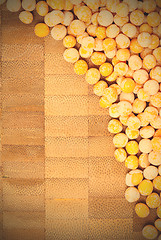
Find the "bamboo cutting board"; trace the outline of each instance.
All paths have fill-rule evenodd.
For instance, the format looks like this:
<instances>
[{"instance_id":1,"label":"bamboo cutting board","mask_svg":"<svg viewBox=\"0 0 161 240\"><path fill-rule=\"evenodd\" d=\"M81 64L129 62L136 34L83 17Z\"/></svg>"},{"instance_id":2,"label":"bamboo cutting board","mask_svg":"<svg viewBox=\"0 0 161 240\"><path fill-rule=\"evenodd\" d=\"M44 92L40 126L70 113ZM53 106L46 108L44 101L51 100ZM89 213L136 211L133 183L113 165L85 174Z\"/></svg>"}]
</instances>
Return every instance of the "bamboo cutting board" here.
<instances>
[{"instance_id":1,"label":"bamboo cutting board","mask_svg":"<svg viewBox=\"0 0 161 240\"><path fill-rule=\"evenodd\" d=\"M1 196L0 220L1 224L0 239L7 240L104 240L124 240L142 240L141 230L145 223L150 222L155 219L155 213L151 213L147 221L138 219L134 213L134 205L127 202L124 197L125 187L125 175L127 171L123 164L116 162L113 156L114 148L112 141L113 136L106 130L109 119L107 110L101 109L98 103L99 98L93 94L92 87L87 84L83 77L79 77L74 74L73 65L65 62L62 55L64 50L61 41L54 41L51 36L41 39L35 36L33 30L34 24L42 20L37 14L34 21L30 26L23 25L18 19L18 14L9 12L3 7L1 14L2 25L1 32L1 79L2 85L0 89L2 98L1 105L1 130L2 134L0 152L2 158L0 162L1 176L0 192Z\"/></svg>"}]
</instances>

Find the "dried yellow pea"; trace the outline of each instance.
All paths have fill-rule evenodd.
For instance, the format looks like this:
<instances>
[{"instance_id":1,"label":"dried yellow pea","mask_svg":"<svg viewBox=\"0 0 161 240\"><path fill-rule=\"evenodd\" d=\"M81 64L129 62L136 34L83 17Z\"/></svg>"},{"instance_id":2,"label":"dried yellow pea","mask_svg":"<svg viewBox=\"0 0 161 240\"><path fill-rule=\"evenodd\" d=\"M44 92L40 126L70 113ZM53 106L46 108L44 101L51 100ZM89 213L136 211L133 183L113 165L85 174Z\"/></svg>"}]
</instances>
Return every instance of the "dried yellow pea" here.
<instances>
[{"instance_id":1,"label":"dried yellow pea","mask_svg":"<svg viewBox=\"0 0 161 240\"><path fill-rule=\"evenodd\" d=\"M107 89L108 85L105 81L101 80L99 81L94 85L93 89L94 93L98 96L102 96L104 92L104 91L106 87Z\"/></svg>"},{"instance_id":2,"label":"dried yellow pea","mask_svg":"<svg viewBox=\"0 0 161 240\"><path fill-rule=\"evenodd\" d=\"M146 196L150 195L152 193L153 189L153 184L150 180L146 179L145 179L139 184L138 189L141 195Z\"/></svg>"},{"instance_id":3,"label":"dried yellow pea","mask_svg":"<svg viewBox=\"0 0 161 240\"><path fill-rule=\"evenodd\" d=\"M146 218L149 214L150 212L149 208L146 204L142 203L137 203L135 206L135 211L138 217L142 218Z\"/></svg>"},{"instance_id":4,"label":"dried yellow pea","mask_svg":"<svg viewBox=\"0 0 161 240\"><path fill-rule=\"evenodd\" d=\"M143 228L142 233L142 235L147 239L154 239L158 236L158 232L156 228L152 225L147 225Z\"/></svg>"},{"instance_id":5,"label":"dried yellow pea","mask_svg":"<svg viewBox=\"0 0 161 240\"><path fill-rule=\"evenodd\" d=\"M130 187L126 189L125 193L125 197L128 202L137 202L135 201L139 200L140 196L140 194L137 188L133 187Z\"/></svg>"},{"instance_id":6,"label":"dried yellow pea","mask_svg":"<svg viewBox=\"0 0 161 240\"><path fill-rule=\"evenodd\" d=\"M148 154L142 153L139 157L139 166L142 168L147 168L150 164L150 163L148 159Z\"/></svg>"},{"instance_id":7,"label":"dried yellow pea","mask_svg":"<svg viewBox=\"0 0 161 240\"><path fill-rule=\"evenodd\" d=\"M123 127L120 121L116 119L113 119L109 121L108 126L108 131L111 133L116 133L114 134L121 132Z\"/></svg>"},{"instance_id":8,"label":"dried yellow pea","mask_svg":"<svg viewBox=\"0 0 161 240\"><path fill-rule=\"evenodd\" d=\"M127 155L126 151L122 148L117 148L114 152L114 156L117 161L120 162L124 162L127 157Z\"/></svg>"}]
</instances>

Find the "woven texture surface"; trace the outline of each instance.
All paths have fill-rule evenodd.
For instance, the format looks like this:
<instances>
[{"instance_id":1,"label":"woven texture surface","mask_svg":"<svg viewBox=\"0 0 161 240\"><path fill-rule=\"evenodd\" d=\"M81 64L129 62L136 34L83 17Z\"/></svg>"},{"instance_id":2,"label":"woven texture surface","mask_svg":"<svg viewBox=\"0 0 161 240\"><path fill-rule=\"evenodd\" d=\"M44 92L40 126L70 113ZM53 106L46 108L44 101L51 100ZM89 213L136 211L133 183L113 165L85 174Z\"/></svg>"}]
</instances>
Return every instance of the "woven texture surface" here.
<instances>
[{"instance_id":1,"label":"woven texture surface","mask_svg":"<svg viewBox=\"0 0 161 240\"><path fill-rule=\"evenodd\" d=\"M74 74L73 65L65 62L62 55L64 50L61 41L55 41L49 36L44 39L37 38L34 34L33 27L35 23L42 20L38 16L30 26L23 25L18 19L18 14L9 12L4 8L1 13L2 25L1 36L1 53L2 58L1 71L2 86L0 85L2 109L2 117L0 122L2 134L0 152L2 156L0 163L0 190L1 197L0 220L1 224L0 233L0 239L9 240L98 240L126 239L127 240L142 239L141 230L145 223L155 219L155 213L150 215L149 219L142 221L134 215L134 205L127 202L124 197L125 185L125 175L127 171L123 164L116 162L113 156L114 148L112 142L113 135L107 132L107 125L109 120L108 111L100 108L98 102L99 98L93 94L92 87L85 82L84 77L79 77Z\"/></svg>"}]
</instances>

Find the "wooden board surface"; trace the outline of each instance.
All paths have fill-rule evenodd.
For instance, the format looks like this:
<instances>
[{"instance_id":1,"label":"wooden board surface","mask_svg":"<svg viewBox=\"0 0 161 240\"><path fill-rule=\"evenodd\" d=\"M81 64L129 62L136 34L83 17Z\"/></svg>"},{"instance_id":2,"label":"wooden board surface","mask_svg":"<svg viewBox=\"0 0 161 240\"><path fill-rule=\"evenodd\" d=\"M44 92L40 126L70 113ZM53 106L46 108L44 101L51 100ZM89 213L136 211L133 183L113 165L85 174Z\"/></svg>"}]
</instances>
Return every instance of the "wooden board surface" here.
<instances>
[{"instance_id":1,"label":"wooden board surface","mask_svg":"<svg viewBox=\"0 0 161 240\"><path fill-rule=\"evenodd\" d=\"M18 14L7 12L4 6L2 13L2 34L1 38L2 66L1 70L2 78L2 121L2 160L0 166L2 183L0 189L2 204L0 216L1 229L0 230L1 238L5 240L80 240L116 239L121 240L142 240L141 231L146 222L136 217L134 213L134 205L127 202L124 197L125 185L125 175L127 171L123 164L116 162L113 156L114 148L112 141L112 134L108 133L107 126L109 120L108 111L100 108L98 102L99 98L93 94L92 87L87 84L83 77L78 77L74 73L72 64L66 63L62 56L64 49L61 41L55 41L49 36L44 39L37 38L34 34L33 27L35 23L42 20L38 16L30 26L23 25L18 19ZM149 220L155 219L155 214L151 213Z\"/></svg>"},{"instance_id":2,"label":"wooden board surface","mask_svg":"<svg viewBox=\"0 0 161 240\"><path fill-rule=\"evenodd\" d=\"M3 239L7 240L34 239L36 240L45 239L45 176L44 172L45 166L45 139L44 116L44 39L35 38L33 31L34 24L25 28L23 24L18 19L18 13L13 13L9 12L4 8L2 12L2 99L2 150L3 190ZM39 22L39 19L34 20Z\"/></svg>"}]
</instances>

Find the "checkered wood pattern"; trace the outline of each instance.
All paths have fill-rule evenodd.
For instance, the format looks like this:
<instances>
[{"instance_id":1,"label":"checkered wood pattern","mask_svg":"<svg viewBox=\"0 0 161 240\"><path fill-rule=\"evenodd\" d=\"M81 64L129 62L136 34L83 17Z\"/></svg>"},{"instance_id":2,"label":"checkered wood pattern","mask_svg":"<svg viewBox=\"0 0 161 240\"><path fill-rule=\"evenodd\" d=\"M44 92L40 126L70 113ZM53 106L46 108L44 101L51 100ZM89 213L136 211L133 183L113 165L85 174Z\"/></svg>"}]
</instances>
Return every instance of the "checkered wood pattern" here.
<instances>
[{"instance_id":1,"label":"checkered wood pattern","mask_svg":"<svg viewBox=\"0 0 161 240\"><path fill-rule=\"evenodd\" d=\"M36 240L45 239L44 233L45 231L45 177L44 173L45 165L45 139L44 116L44 39L35 38L33 31L34 24L25 27L18 19L18 13L12 13L8 11L4 7L2 11L2 43L1 47L2 51L2 136L2 161L3 209L3 238L0 239L9 240L18 240L22 239L27 240L32 239ZM34 21L39 21L39 17Z\"/></svg>"},{"instance_id":2,"label":"checkered wood pattern","mask_svg":"<svg viewBox=\"0 0 161 240\"><path fill-rule=\"evenodd\" d=\"M2 210L3 212L2 203L2 195L3 197L2 192L2 152L1 137L0 138L0 239L2 239L3 222L3 217ZM2 126L2 65L1 63L0 65L0 132L1 134ZM0 60L2 64L2 44L1 45L2 39L2 31L0 28ZM0 25L1 23L2 12L0 8L0 10Z\"/></svg>"},{"instance_id":3,"label":"checkered wood pattern","mask_svg":"<svg viewBox=\"0 0 161 240\"><path fill-rule=\"evenodd\" d=\"M0 186L1 201L0 216L0 239L7 240L99 240L124 240L142 240L141 230L146 222L139 219L134 213L134 205L127 202L124 197L125 185L125 175L127 171L123 164L116 162L113 156L112 134L108 133L107 126L109 120L108 111L100 108L98 102L99 98L93 94L92 87L87 84L83 77L75 76L73 69L73 65L65 62L62 55L64 50L61 41L55 41L49 36L44 39L37 38L33 32L34 23L42 20L38 15L30 26L23 25L18 19L18 14L7 12L4 6L1 13L2 22L1 47L2 59L1 74L2 85L0 89L2 97L2 138L2 159L0 163L0 176L2 180ZM156 218L153 212L148 221ZM3 233L2 230L2 219L3 221Z\"/></svg>"}]
</instances>

